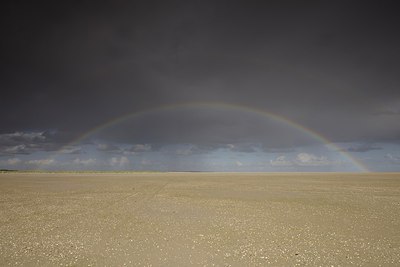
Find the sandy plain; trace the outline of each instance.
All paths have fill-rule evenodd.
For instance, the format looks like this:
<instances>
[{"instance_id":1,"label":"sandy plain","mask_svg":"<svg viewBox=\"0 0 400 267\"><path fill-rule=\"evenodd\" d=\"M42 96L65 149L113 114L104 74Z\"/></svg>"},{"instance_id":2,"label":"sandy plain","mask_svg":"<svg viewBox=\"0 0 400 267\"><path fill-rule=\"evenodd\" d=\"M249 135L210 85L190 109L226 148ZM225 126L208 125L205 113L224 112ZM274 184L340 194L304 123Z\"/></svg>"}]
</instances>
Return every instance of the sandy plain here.
<instances>
[{"instance_id":1,"label":"sandy plain","mask_svg":"<svg viewBox=\"0 0 400 267\"><path fill-rule=\"evenodd\" d=\"M0 177L0 266L227 266L400 266L400 174L383 174L379 173L359 174L334 173L330 174L314 173L293 174L237 173L104 173L100 174L36 173L2 173Z\"/></svg>"}]
</instances>

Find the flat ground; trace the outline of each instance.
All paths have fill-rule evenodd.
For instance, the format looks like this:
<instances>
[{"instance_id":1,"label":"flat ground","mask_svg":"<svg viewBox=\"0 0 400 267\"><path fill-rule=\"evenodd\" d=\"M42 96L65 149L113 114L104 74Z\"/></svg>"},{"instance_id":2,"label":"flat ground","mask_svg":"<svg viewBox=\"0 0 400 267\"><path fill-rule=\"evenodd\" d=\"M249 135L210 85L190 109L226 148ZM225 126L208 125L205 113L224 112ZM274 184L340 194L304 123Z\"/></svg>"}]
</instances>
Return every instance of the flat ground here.
<instances>
[{"instance_id":1,"label":"flat ground","mask_svg":"<svg viewBox=\"0 0 400 267\"><path fill-rule=\"evenodd\" d=\"M152 266L263 266L267 265L280 266L308 265L335 266L400 266L400 174L328 174L196 173L67 174L21 173L0 173L0 266L12 265L43 266L65 265L72 266L118 266L129 265Z\"/></svg>"}]
</instances>

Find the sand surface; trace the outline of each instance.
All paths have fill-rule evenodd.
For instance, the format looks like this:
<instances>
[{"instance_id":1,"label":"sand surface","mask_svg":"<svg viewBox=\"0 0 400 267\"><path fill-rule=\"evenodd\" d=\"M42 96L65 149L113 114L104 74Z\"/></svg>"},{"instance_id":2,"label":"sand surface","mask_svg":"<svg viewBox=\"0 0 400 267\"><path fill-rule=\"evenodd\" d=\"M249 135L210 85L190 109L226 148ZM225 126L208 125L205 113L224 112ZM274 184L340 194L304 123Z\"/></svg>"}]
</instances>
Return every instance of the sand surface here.
<instances>
[{"instance_id":1,"label":"sand surface","mask_svg":"<svg viewBox=\"0 0 400 267\"><path fill-rule=\"evenodd\" d=\"M293 174L187 173L86 174L2 173L0 177L0 266L14 265L35 266L191 266L357 266L400 266L400 174Z\"/></svg>"}]
</instances>

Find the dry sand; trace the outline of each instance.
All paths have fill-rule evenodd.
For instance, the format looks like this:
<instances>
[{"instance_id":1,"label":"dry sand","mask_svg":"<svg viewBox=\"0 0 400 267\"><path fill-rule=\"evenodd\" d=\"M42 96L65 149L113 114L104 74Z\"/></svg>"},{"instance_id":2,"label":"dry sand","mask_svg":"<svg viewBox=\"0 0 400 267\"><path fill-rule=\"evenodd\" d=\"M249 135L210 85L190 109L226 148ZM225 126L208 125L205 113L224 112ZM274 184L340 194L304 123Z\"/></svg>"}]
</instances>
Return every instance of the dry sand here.
<instances>
[{"instance_id":1,"label":"dry sand","mask_svg":"<svg viewBox=\"0 0 400 267\"><path fill-rule=\"evenodd\" d=\"M400 174L330 174L192 173L81 174L6 173L0 175L0 266L14 265L37 266L122 266L126 265L155 266L312 266L400 266Z\"/></svg>"}]
</instances>

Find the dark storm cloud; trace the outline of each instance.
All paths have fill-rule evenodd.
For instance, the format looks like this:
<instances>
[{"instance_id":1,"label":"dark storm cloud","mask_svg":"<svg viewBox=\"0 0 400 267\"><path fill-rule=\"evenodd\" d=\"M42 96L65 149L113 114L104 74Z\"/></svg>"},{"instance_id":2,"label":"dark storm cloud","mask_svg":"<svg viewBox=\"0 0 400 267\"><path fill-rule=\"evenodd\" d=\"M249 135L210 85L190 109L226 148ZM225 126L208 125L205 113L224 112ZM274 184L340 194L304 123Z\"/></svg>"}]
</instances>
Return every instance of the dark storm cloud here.
<instances>
[{"instance_id":1,"label":"dark storm cloud","mask_svg":"<svg viewBox=\"0 0 400 267\"><path fill-rule=\"evenodd\" d=\"M2 39L0 50L2 101L0 117L2 122L1 133L7 133L19 131L57 129L71 136L76 136L108 120L126 113L177 102L212 101L232 103L265 109L288 117L321 133L333 141L400 140L400 127L397 115L389 116L378 115L386 111L398 111L400 95L400 49L398 10L394 2L348 1L151 1L67 2L21 2L4 3L1 17ZM112 139L124 138L133 144L179 142L215 146L233 143L253 143L260 140L266 142L265 147L295 146L303 142L283 138L284 145L275 145L279 138L273 133L261 138L258 126L243 130L240 122L232 129L223 124L221 128L215 127L224 120L201 121L202 128L188 122L181 133L171 130L172 125L157 121L145 125L146 132L134 136L139 138L128 138L122 134L113 135ZM15 153L24 153L25 147L14 147ZM209 134L202 129L215 129L219 134Z\"/></svg>"},{"instance_id":2,"label":"dark storm cloud","mask_svg":"<svg viewBox=\"0 0 400 267\"><path fill-rule=\"evenodd\" d=\"M228 149L238 152L254 152L260 145L271 148L279 148L319 143L320 141L293 126L281 121L274 120L267 116L252 112L244 112L240 109L205 106L196 106L157 111L145 113L98 132L92 136L96 140L105 140L127 144L133 144L137 143L146 144L152 144L153 151L168 144L192 144L202 150Z\"/></svg>"}]
</instances>

